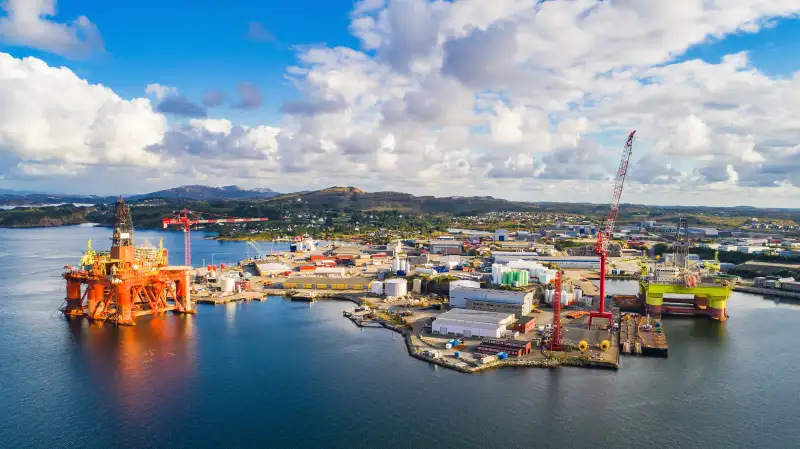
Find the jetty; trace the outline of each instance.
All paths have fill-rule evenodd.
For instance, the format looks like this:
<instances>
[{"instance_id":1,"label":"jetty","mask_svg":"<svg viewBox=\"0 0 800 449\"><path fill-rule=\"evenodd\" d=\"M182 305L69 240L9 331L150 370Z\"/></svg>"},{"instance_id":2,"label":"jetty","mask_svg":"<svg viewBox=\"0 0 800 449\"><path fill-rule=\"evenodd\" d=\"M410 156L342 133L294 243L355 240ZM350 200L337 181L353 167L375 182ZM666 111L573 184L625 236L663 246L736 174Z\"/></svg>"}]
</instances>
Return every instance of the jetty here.
<instances>
[{"instance_id":1,"label":"jetty","mask_svg":"<svg viewBox=\"0 0 800 449\"><path fill-rule=\"evenodd\" d=\"M267 298L263 293L250 291L246 291L248 292L225 294L217 294L202 296L194 296L193 301L200 304L223 304L232 302L256 300L263 301Z\"/></svg>"}]
</instances>

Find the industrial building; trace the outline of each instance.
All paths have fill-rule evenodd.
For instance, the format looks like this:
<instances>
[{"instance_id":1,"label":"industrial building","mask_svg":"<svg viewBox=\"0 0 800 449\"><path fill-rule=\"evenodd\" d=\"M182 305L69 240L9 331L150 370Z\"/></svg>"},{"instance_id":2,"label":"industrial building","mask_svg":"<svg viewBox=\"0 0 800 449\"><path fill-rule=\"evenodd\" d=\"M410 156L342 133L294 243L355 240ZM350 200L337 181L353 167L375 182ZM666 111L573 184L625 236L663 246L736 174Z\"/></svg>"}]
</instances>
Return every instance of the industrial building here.
<instances>
[{"instance_id":1,"label":"industrial building","mask_svg":"<svg viewBox=\"0 0 800 449\"><path fill-rule=\"evenodd\" d=\"M429 252L435 254L461 254L463 246L461 241L455 240L431 240L429 244Z\"/></svg>"},{"instance_id":2,"label":"industrial building","mask_svg":"<svg viewBox=\"0 0 800 449\"><path fill-rule=\"evenodd\" d=\"M506 263L512 260L536 260L540 257L539 253L535 252L527 251L493 251L492 256L496 263Z\"/></svg>"},{"instance_id":3,"label":"industrial building","mask_svg":"<svg viewBox=\"0 0 800 449\"><path fill-rule=\"evenodd\" d=\"M371 282L367 279L359 277L336 278L299 276L297 277L291 277L282 282L282 288L287 289L317 289L324 290L328 289L333 290L366 290Z\"/></svg>"},{"instance_id":4,"label":"industrial building","mask_svg":"<svg viewBox=\"0 0 800 449\"><path fill-rule=\"evenodd\" d=\"M465 337L479 337L500 338L514 319L512 314L460 309L452 309L438 316L432 324L432 332L444 335L459 335Z\"/></svg>"},{"instance_id":5,"label":"industrial building","mask_svg":"<svg viewBox=\"0 0 800 449\"><path fill-rule=\"evenodd\" d=\"M462 279L458 280L449 282L449 291L453 291L454 289L461 288L475 288L480 289L480 282L472 280Z\"/></svg>"},{"instance_id":6,"label":"industrial building","mask_svg":"<svg viewBox=\"0 0 800 449\"><path fill-rule=\"evenodd\" d=\"M278 275L289 272L292 272L292 267L282 263L266 263L262 264L256 264L256 268L259 276L263 276Z\"/></svg>"},{"instance_id":7,"label":"industrial building","mask_svg":"<svg viewBox=\"0 0 800 449\"><path fill-rule=\"evenodd\" d=\"M532 260L542 263L554 263L564 269L599 269L600 265L600 257L582 256L569 256L565 257L543 256L538 256Z\"/></svg>"},{"instance_id":8,"label":"industrial building","mask_svg":"<svg viewBox=\"0 0 800 449\"><path fill-rule=\"evenodd\" d=\"M509 240L509 233L507 230L503 229L497 229L494 236L494 240L500 242L504 242Z\"/></svg>"},{"instance_id":9,"label":"industrial building","mask_svg":"<svg viewBox=\"0 0 800 449\"><path fill-rule=\"evenodd\" d=\"M509 313L519 316L530 314L533 306L533 293L517 292L513 291L482 289L478 288L457 286L456 288L451 288L449 293L450 303L451 307L474 310Z\"/></svg>"}]
</instances>

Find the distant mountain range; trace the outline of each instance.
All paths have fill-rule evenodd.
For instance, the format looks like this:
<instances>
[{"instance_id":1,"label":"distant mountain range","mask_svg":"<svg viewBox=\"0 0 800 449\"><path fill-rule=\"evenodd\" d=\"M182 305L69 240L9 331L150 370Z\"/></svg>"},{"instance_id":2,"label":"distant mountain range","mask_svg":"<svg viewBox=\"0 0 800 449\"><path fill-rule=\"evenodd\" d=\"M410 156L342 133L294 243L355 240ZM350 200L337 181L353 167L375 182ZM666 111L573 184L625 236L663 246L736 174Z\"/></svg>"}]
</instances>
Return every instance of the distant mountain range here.
<instances>
[{"instance_id":1,"label":"distant mountain range","mask_svg":"<svg viewBox=\"0 0 800 449\"><path fill-rule=\"evenodd\" d=\"M530 211L539 209L536 203L528 202L518 202L495 198L490 196L478 197L466 197L460 196L448 197L416 196L406 193L388 191L384 192L366 192L356 187L333 187L320 190L298 192L276 196L266 201L266 204L284 202L288 204L302 203L307 209L320 211L327 210L393 210L410 213L442 213L460 215L467 215L498 211Z\"/></svg>"},{"instance_id":2,"label":"distant mountain range","mask_svg":"<svg viewBox=\"0 0 800 449\"><path fill-rule=\"evenodd\" d=\"M160 199L176 201L185 200L203 201L214 200L246 200L265 199L280 195L279 193L267 188L245 189L235 186L212 187L199 185L187 185L178 187L144 194L124 196L127 201L139 201L153 199ZM75 195L43 193L39 193L27 191L18 191L3 189L0 193L0 205L7 206L32 205L43 205L67 203L82 204L102 204L114 202L119 196Z\"/></svg>"},{"instance_id":3,"label":"distant mountain range","mask_svg":"<svg viewBox=\"0 0 800 449\"><path fill-rule=\"evenodd\" d=\"M400 192L368 192L356 187L334 187L318 190L282 194L266 188L246 189L235 186L212 187L200 185L185 185L178 187L144 194L125 196L126 200L133 202L145 201L166 204L153 204L167 209L176 205L200 201L245 201L253 203L251 207L238 212L242 214L282 214L287 212L304 210L319 213L355 211L386 211L391 210L408 213L427 213L461 215L475 215L489 212L510 211L532 211L546 213L568 213L604 217L608 212L608 204L512 201L488 196L452 196L448 197L418 196ZM734 207L653 206L633 204L621 204L620 219L675 220L679 214L701 214L709 216L696 224L715 225L729 224L728 217L757 216L765 218L800 221L800 212L796 209L762 209L745 206ZM49 205L65 203L82 204L107 204L115 202L118 196L71 195L24 192L0 190L0 206L33 205Z\"/></svg>"},{"instance_id":4,"label":"distant mountain range","mask_svg":"<svg viewBox=\"0 0 800 449\"><path fill-rule=\"evenodd\" d=\"M218 200L225 199L229 200L244 199L264 199L274 197L282 194L267 188L243 189L235 185L219 187L212 187L200 185L185 185L178 187L140 195L136 195L125 198L131 201L137 201L147 199L188 200Z\"/></svg>"}]
</instances>

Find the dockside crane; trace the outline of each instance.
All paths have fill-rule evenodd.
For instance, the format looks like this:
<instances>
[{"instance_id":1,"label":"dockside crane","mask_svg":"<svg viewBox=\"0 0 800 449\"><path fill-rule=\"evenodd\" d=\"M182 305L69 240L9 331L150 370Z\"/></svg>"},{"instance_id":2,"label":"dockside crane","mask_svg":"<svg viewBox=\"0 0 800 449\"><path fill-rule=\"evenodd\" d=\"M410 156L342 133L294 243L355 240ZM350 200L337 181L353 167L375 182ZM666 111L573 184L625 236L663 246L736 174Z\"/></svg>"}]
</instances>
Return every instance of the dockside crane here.
<instances>
[{"instance_id":1,"label":"dockside crane","mask_svg":"<svg viewBox=\"0 0 800 449\"><path fill-rule=\"evenodd\" d=\"M589 324L590 329L594 319L598 318L602 320L608 319L609 327L612 327L612 313L605 311L605 289L606 263L608 252L608 244L613 235L613 231L619 210L620 200L629 163L632 152L632 146L635 130L630 133L625 145L617 174L616 175L610 210L604 226L598 230L595 251L600 258L600 283L599 290L600 300L598 310L590 313Z\"/></svg>"},{"instance_id":2,"label":"dockside crane","mask_svg":"<svg viewBox=\"0 0 800 449\"><path fill-rule=\"evenodd\" d=\"M184 239L185 261L184 265L191 266L191 255L190 251L191 247L190 234L191 226L199 224L215 224L238 223L259 222L268 221L268 218L261 217L259 218L236 218L221 216L223 218L208 219L200 218L202 212L191 211L184 208L180 211L176 212L172 217L166 217L162 219L162 224L165 229L171 225L178 225L183 226L184 234Z\"/></svg>"},{"instance_id":3,"label":"dockside crane","mask_svg":"<svg viewBox=\"0 0 800 449\"><path fill-rule=\"evenodd\" d=\"M555 289L553 297L553 319L551 340L548 347L549 351L560 351L563 349L563 345L561 323L561 302L562 280L562 272L560 268L557 268L555 280Z\"/></svg>"}]
</instances>

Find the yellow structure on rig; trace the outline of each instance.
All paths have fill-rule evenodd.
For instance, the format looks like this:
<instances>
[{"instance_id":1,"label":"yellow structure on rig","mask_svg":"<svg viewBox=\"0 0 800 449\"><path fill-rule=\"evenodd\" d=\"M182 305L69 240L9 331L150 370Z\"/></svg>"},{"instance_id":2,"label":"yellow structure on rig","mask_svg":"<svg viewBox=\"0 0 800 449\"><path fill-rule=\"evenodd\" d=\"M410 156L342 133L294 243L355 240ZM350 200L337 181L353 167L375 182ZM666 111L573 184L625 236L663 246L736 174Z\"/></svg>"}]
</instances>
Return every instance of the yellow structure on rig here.
<instances>
[{"instance_id":1,"label":"yellow structure on rig","mask_svg":"<svg viewBox=\"0 0 800 449\"><path fill-rule=\"evenodd\" d=\"M644 300L645 309L648 314L657 318L663 314L686 315L705 315L716 320L723 321L727 320L727 300L730 296L735 282L714 276L714 265L706 274L699 271L691 271L674 266L654 265L651 271L646 263L641 262L639 282L640 290L640 300Z\"/></svg>"}]
</instances>

